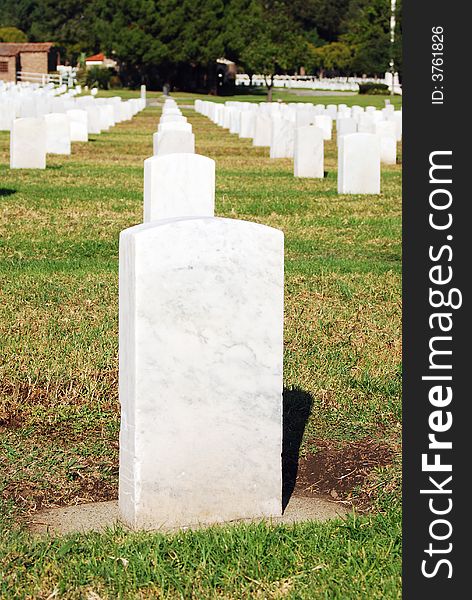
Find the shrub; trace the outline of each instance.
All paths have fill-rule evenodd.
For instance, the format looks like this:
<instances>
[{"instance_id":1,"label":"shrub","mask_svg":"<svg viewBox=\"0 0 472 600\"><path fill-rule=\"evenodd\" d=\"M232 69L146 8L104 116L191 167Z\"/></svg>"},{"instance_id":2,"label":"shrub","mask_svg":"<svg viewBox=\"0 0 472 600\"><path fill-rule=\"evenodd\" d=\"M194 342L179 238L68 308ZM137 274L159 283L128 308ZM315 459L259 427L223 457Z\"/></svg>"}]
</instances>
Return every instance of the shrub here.
<instances>
[{"instance_id":1,"label":"shrub","mask_svg":"<svg viewBox=\"0 0 472 600\"><path fill-rule=\"evenodd\" d=\"M367 83L363 83L359 84L359 94L385 95L387 95L391 92L386 84L369 82Z\"/></svg>"},{"instance_id":2,"label":"shrub","mask_svg":"<svg viewBox=\"0 0 472 600\"><path fill-rule=\"evenodd\" d=\"M26 34L22 31L14 27L0 27L0 42L21 43L27 42L27 38Z\"/></svg>"},{"instance_id":3,"label":"shrub","mask_svg":"<svg viewBox=\"0 0 472 600\"><path fill-rule=\"evenodd\" d=\"M87 70L85 82L90 88L95 87L106 90L109 89L110 81L113 75L112 70L108 68L96 66L94 66Z\"/></svg>"},{"instance_id":4,"label":"shrub","mask_svg":"<svg viewBox=\"0 0 472 600\"><path fill-rule=\"evenodd\" d=\"M118 75L113 75L110 77L109 84L110 89L119 89L123 87L122 83Z\"/></svg>"}]
</instances>

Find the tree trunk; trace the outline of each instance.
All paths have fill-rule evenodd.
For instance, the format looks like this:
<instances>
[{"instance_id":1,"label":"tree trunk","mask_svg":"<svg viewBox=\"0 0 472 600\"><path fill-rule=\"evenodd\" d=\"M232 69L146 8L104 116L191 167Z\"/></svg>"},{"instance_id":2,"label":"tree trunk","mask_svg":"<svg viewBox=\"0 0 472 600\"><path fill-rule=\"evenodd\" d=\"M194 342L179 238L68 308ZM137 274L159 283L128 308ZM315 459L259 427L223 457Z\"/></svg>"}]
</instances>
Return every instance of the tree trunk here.
<instances>
[{"instance_id":1,"label":"tree trunk","mask_svg":"<svg viewBox=\"0 0 472 600\"><path fill-rule=\"evenodd\" d=\"M273 90L273 80L274 76L270 74L269 80L265 75L264 78L267 89L267 102L272 102Z\"/></svg>"}]
</instances>

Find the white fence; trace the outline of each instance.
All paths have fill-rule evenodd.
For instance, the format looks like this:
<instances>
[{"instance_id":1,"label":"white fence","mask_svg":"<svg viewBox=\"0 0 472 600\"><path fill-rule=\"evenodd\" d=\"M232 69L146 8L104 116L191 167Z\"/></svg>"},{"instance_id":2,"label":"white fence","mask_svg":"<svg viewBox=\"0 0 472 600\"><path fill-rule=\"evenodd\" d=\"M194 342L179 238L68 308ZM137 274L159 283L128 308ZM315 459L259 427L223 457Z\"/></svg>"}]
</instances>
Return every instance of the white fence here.
<instances>
[{"instance_id":1,"label":"white fence","mask_svg":"<svg viewBox=\"0 0 472 600\"><path fill-rule=\"evenodd\" d=\"M298 76L278 75L274 76L273 84L275 88L300 89L334 91L347 91L358 92L360 83L378 83L387 85L391 88L391 74L387 73L385 78L371 78L349 77L325 78L318 78L310 76ZM241 86L250 86L250 77L246 74L236 74L236 85ZM252 85L257 86L262 86L266 85L264 76L260 75L253 75L252 80ZM395 93L401 94L402 92L398 77L395 73L394 88Z\"/></svg>"},{"instance_id":2,"label":"white fence","mask_svg":"<svg viewBox=\"0 0 472 600\"><path fill-rule=\"evenodd\" d=\"M39 73L23 71L17 71L17 82L23 82L36 83L44 86L51 83L59 86L64 84L72 88L76 83L74 78L69 73L65 74L58 73L50 74Z\"/></svg>"}]
</instances>

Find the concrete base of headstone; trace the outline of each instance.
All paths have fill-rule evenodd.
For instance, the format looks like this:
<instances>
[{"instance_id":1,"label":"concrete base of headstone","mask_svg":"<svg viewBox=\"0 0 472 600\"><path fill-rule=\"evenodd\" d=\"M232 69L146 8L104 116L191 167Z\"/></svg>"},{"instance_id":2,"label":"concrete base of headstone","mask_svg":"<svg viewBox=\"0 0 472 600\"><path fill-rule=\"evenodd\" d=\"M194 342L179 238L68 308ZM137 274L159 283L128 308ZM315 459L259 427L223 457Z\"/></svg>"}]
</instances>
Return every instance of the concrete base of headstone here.
<instances>
[{"instance_id":1,"label":"concrete base of headstone","mask_svg":"<svg viewBox=\"0 0 472 600\"><path fill-rule=\"evenodd\" d=\"M120 521L118 501L114 501L91 503L43 510L30 517L27 524L30 532L37 535L51 535L55 536L106 530L115 526L124 524ZM292 496L282 516L270 518L270 523L275 525L308 522L324 522L332 519L341 518L348 514L351 510L349 506L334 502L324 498L315 498ZM237 525L243 522L258 522L260 519L230 521L231 525ZM168 529L164 527L159 530L170 533L177 530L174 528ZM198 525L194 525L190 529L199 529Z\"/></svg>"}]
</instances>

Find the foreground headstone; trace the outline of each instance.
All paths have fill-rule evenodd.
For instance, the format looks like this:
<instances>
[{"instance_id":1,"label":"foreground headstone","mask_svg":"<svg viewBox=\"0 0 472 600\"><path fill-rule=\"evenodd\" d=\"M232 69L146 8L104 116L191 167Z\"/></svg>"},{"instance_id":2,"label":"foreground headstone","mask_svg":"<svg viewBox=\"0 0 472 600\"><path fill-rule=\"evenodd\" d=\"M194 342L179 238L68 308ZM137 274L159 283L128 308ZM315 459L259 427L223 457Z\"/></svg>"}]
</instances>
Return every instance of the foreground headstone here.
<instances>
[{"instance_id":1,"label":"foreground headstone","mask_svg":"<svg viewBox=\"0 0 472 600\"><path fill-rule=\"evenodd\" d=\"M10 168L21 168L46 169L46 125L43 118L21 118L13 121L10 137Z\"/></svg>"},{"instance_id":2,"label":"foreground headstone","mask_svg":"<svg viewBox=\"0 0 472 600\"><path fill-rule=\"evenodd\" d=\"M215 190L215 162L210 158L196 154L169 154L161 156L154 156L144 161L144 222L176 217L205 216L214 216Z\"/></svg>"},{"instance_id":3,"label":"foreground headstone","mask_svg":"<svg viewBox=\"0 0 472 600\"><path fill-rule=\"evenodd\" d=\"M254 223L220 218L195 218L159 221L130 228L122 232L120 238L120 362L119 371L121 411L119 501L121 520L134 529L152 529L229 521L234 519L277 516L281 514L282 388L283 328L283 235L281 231Z\"/></svg>"},{"instance_id":4,"label":"foreground headstone","mask_svg":"<svg viewBox=\"0 0 472 600\"><path fill-rule=\"evenodd\" d=\"M295 133L294 158L294 177L324 178L324 131L314 126L305 126L296 128Z\"/></svg>"},{"instance_id":5,"label":"foreground headstone","mask_svg":"<svg viewBox=\"0 0 472 600\"><path fill-rule=\"evenodd\" d=\"M356 133L343 136L339 139L338 156L338 193L347 194L380 194L380 143L379 138L376 134L362 133Z\"/></svg>"}]
</instances>

